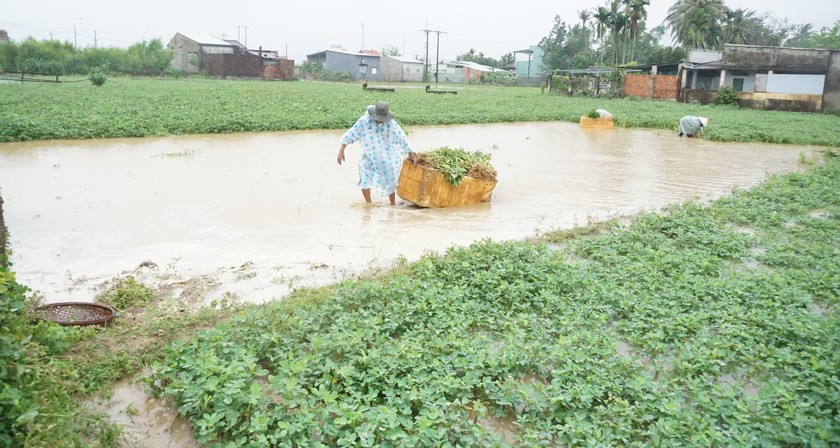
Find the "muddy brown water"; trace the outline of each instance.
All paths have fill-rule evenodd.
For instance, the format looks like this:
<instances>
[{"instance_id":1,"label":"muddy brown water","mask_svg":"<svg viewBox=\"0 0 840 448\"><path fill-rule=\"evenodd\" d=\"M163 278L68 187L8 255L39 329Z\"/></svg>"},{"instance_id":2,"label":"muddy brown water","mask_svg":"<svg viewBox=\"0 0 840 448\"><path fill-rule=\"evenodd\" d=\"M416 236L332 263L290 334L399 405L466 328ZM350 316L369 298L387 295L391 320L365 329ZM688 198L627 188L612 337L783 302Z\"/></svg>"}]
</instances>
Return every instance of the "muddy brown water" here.
<instances>
[{"instance_id":1,"label":"muddy brown water","mask_svg":"<svg viewBox=\"0 0 840 448\"><path fill-rule=\"evenodd\" d=\"M172 299L204 305L222 297L257 303L284 297L294 288L327 284L389 266L401 256L412 261L428 251L442 251L453 245L465 245L483 238L520 239L545 231L658 208L670 203L718 197L736 187L750 187L774 173L798 170L801 147L718 143L680 138L670 132L642 130L587 130L570 123L521 123L410 128L409 140L418 152L445 145L490 152L500 180L490 203L449 209L421 209L404 202L389 207L386 198L374 196L375 206L365 206L356 185L359 145L348 147L348 163L339 167L335 161L341 131L299 132L0 144L0 181L17 279L42 295L44 302L92 301L110 279L131 274L171 291ZM167 404L146 396L135 381L117 385L112 399L92 405L126 427L124 446L196 446L188 426ZM496 428L507 438L513 437L505 425Z\"/></svg>"},{"instance_id":2,"label":"muddy brown water","mask_svg":"<svg viewBox=\"0 0 840 448\"><path fill-rule=\"evenodd\" d=\"M44 302L92 301L106 280L143 271L149 279L185 280L202 277L215 279L199 296L199 305L221 298L258 303L283 297L296 288L326 284L388 266L400 257L413 261L427 251L442 251L452 245L466 245L481 239L521 239L543 231L585 224L589 221L657 209L672 202L718 197L736 187L750 187L774 173L799 169L800 147L759 144L720 144L700 139L685 139L667 131L583 129L572 123L550 122L407 128L410 143L418 152L445 145L490 152L499 180L490 203L447 209L421 209L403 201L392 207L374 193L374 207L365 206L356 185L359 144L348 147L346 164L340 166L335 162L341 131L325 131L14 143L0 144L0 180L17 279L43 295ZM145 262L152 262L157 269L138 268Z\"/></svg>"}]
</instances>

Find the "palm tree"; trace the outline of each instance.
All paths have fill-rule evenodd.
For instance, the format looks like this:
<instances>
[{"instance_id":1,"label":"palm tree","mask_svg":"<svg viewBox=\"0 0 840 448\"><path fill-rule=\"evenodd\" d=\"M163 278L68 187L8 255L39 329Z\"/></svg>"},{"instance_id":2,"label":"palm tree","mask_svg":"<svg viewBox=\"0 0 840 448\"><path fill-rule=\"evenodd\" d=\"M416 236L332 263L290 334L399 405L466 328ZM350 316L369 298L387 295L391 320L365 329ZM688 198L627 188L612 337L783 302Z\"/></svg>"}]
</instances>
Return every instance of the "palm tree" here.
<instances>
[{"instance_id":1,"label":"palm tree","mask_svg":"<svg viewBox=\"0 0 840 448\"><path fill-rule=\"evenodd\" d=\"M751 40L749 35L749 31L753 24L755 11L741 8L734 10L725 7L723 14L723 29L724 43L739 44L749 44Z\"/></svg>"},{"instance_id":2,"label":"palm tree","mask_svg":"<svg viewBox=\"0 0 840 448\"><path fill-rule=\"evenodd\" d=\"M785 46L796 47L809 47L809 39L814 32L812 25L813 24L807 23L796 26L793 31L793 35L785 42Z\"/></svg>"},{"instance_id":3,"label":"palm tree","mask_svg":"<svg viewBox=\"0 0 840 448\"><path fill-rule=\"evenodd\" d=\"M704 49L711 48L717 48L721 35L721 22L723 18L724 5L722 0L679 0L670 7L665 20L668 24L675 41L684 47L691 47Z\"/></svg>"},{"instance_id":4,"label":"palm tree","mask_svg":"<svg viewBox=\"0 0 840 448\"><path fill-rule=\"evenodd\" d=\"M626 29L629 22L627 17L619 8L621 0L611 0L609 12L609 25L613 42L613 66L618 66L617 51L620 38Z\"/></svg>"},{"instance_id":5,"label":"palm tree","mask_svg":"<svg viewBox=\"0 0 840 448\"><path fill-rule=\"evenodd\" d=\"M610 24L611 17L610 12L604 5L596 9L593 13L593 19L595 20L596 28L596 37L601 40L600 57L600 65L603 65L603 54L605 43L606 32Z\"/></svg>"},{"instance_id":6,"label":"palm tree","mask_svg":"<svg viewBox=\"0 0 840 448\"><path fill-rule=\"evenodd\" d=\"M631 60L634 60L635 50L635 44L637 37L637 31L638 21L647 19L647 12L645 7L650 5L650 0L629 0L627 6L630 23L629 24L629 37L632 41L631 56Z\"/></svg>"},{"instance_id":7,"label":"palm tree","mask_svg":"<svg viewBox=\"0 0 840 448\"><path fill-rule=\"evenodd\" d=\"M586 23L591 16L589 11L585 10L581 10L579 11L578 12L578 17L581 19L582 23L582 28L586 29Z\"/></svg>"}]
</instances>

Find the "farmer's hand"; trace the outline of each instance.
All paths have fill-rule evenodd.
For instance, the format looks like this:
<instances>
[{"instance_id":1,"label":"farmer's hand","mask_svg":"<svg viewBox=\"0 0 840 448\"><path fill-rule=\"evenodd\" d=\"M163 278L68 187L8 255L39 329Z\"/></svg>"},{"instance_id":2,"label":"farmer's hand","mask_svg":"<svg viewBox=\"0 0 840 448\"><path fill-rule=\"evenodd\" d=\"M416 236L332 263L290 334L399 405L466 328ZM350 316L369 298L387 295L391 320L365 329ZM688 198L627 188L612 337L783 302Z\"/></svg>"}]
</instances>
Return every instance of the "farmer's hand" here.
<instances>
[{"instance_id":1,"label":"farmer's hand","mask_svg":"<svg viewBox=\"0 0 840 448\"><path fill-rule=\"evenodd\" d=\"M345 158L344 149L343 147L339 150L338 154L337 159L338 164L341 165L344 160L345 162Z\"/></svg>"},{"instance_id":2,"label":"farmer's hand","mask_svg":"<svg viewBox=\"0 0 840 448\"><path fill-rule=\"evenodd\" d=\"M414 152L409 152L408 157L411 162L416 164L419 158L419 156Z\"/></svg>"}]
</instances>

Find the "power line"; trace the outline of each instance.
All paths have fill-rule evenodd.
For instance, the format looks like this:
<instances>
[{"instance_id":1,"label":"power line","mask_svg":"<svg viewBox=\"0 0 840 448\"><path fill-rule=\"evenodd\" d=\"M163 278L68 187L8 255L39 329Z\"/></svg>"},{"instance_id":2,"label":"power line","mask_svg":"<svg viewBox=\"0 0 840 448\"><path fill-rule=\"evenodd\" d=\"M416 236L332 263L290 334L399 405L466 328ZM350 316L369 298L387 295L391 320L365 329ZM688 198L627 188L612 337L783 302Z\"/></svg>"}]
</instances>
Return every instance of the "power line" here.
<instances>
[{"instance_id":1,"label":"power line","mask_svg":"<svg viewBox=\"0 0 840 448\"><path fill-rule=\"evenodd\" d=\"M426 39L424 67L424 73L423 77L424 83L428 76L429 54L429 33L437 33L437 50L436 61L435 80L436 84L438 80L439 52L440 46L440 33L446 33L445 31L435 30L426 29L418 30L426 33Z\"/></svg>"}]
</instances>

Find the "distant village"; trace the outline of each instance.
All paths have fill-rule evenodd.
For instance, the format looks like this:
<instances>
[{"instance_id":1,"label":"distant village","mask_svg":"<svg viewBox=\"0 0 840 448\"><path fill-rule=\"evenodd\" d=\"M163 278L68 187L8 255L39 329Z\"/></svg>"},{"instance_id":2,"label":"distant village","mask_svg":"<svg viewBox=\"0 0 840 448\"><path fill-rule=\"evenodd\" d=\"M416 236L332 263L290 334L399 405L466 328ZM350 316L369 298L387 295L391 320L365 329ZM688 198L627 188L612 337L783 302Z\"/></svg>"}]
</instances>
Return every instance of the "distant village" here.
<instances>
[{"instance_id":1,"label":"distant village","mask_svg":"<svg viewBox=\"0 0 840 448\"><path fill-rule=\"evenodd\" d=\"M709 104L723 88L732 89L740 106L748 108L812 112L840 109L840 50L751 45L725 44L722 51L706 50L689 50L685 60L638 66L622 66L621 85L611 87L613 68L596 67L545 72L542 49L537 44L513 52L512 65L503 69L479 64L471 61L448 61L431 64L409 58L381 54L378 50L364 49L354 52L341 48L331 48L310 54L299 65L272 49L250 49L238 41L213 36L176 33L166 46L174 54L170 66L185 75L200 74L218 78L315 79L316 69L342 80L376 83L416 83L485 84L488 74L498 75L513 81L510 85L541 86L556 93L598 95L608 92L643 98ZM6 31L0 30L0 41L9 39ZM568 80L560 84L553 84L557 78Z\"/></svg>"},{"instance_id":2,"label":"distant village","mask_svg":"<svg viewBox=\"0 0 840 448\"><path fill-rule=\"evenodd\" d=\"M284 58L277 51L264 49L248 49L238 41L218 38L211 35L185 35L178 32L170 41L167 46L174 54L172 66L185 74L196 74L204 71L213 77L259 77L279 79L290 79L294 77L306 77L307 73L295 67L295 61ZM471 62L456 61L435 64L430 68L422 61L398 56L383 55L377 50L365 49L355 52L339 48L331 48L307 56L307 62L317 64L329 73L347 75L351 80L393 82L423 82L430 69L439 76L437 82L456 83L478 83L482 75L489 72L499 72L508 73L508 71ZM535 62L531 73L535 78L541 68Z\"/></svg>"},{"instance_id":3,"label":"distant village","mask_svg":"<svg viewBox=\"0 0 840 448\"><path fill-rule=\"evenodd\" d=\"M690 50L686 61L625 68L622 93L629 96L709 104L720 89L730 87L736 92L740 106L761 109L794 110L811 112L840 109L840 50L831 50L725 44L722 51ZM551 78L544 75L541 47L534 45L526 49L514 51L514 66L505 70L466 61L450 61L430 65L410 58L382 55L379 51L363 49L357 52L334 48L307 55L307 62L318 66L329 73L344 74L354 81L396 83L420 83L429 81L429 71L437 82L453 84L479 84L486 73L505 72L527 84L551 83ZM178 33L169 41L168 48L174 54L172 65L187 75L205 71L213 77L256 77L280 79L306 78L308 74L295 65L295 61L280 56L277 51L247 48L237 41L220 39L213 36L188 36ZM554 75L583 78L587 81L576 85L596 94L609 88L607 75L614 69L597 68L554 71Z\"/></svg>"}]
</instances>

